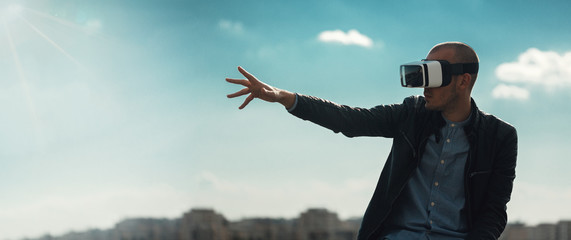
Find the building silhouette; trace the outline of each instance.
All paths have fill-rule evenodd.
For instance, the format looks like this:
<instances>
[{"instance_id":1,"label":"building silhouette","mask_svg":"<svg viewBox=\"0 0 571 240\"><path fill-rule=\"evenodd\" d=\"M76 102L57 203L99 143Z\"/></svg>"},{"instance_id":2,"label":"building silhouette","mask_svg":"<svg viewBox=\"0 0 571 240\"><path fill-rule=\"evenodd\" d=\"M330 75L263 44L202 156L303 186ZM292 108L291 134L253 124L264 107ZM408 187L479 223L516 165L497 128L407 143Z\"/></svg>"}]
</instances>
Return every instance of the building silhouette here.
<instances>
[{"instance_id":1,"label":"building silhouette","mask_svg":"<svg viewBox=\"0 0 571 240\"><path fill-rule=\"evenodd\" d=\"M571 240L571 221L559 221L558 223L554 224L543 223L535 226L527 226L521 223L515 223L507 225L505 230L502 234L499 240Z\"/></svg>"},{"instance_id":2,"label":"building silhouette","mask_svg":"<svg viewBox=\"0 0 571 240\"><path fill-rule=\"evenodd\" d=\"M200 240L204 239L219 240L225 240L229 239L229 223L223 216L208 209L195 209L183 215L182 222L180 229L180 240Z\"/></svg>"},{"instance_id":3,"label":"building silhouette","mask_svg":"<svg viewBox=\"0 0 571 240\"><path fill-rule=\"evenodd\" d=\"M325 209L311 209L301 214L296 223L296 235L294 239L301 240L350 240L356 238L356 234L360 225L345 221L341 221L335 213L330 212Z\"/></svg>"},{"instance_id":4,"label":"building silhouette","mask_svg":"<svg viewBox=\"0 0 571 240\"><path fill-rule=\"evenodd\" d=\"M360 219L354 219L343 221L338 218L337 214L324 209L310 209L303 213L296 219L250 218L237 221L229 221L222 215L211 209L192 209L188 212L184 213L182 217L177 219L163 219L141 218L127 219L117 223L111 230L90 230L83 232L71 232L61 236L54 236L48 235L32 240L351 240L355 238L360 224Z\"/></svg>"},{"instance_id":5,"label":"building silhouette","mask_svg":"<svg viewBox=\"0 0 571 240\"><path fill-rule=\"evenodd\" d=\"M222 215L211 209L193 209L183 214L181 218L173 219L162 219L144 218L126 219L116 224L113 229L105 230L94 229L82 232L73 232L60 236L46 235L42 237L28 240L349 240L356 239L361 220L360 218L355 219L341 220L336 213L320 208L313 208L301 213L298 217L293 219L273 218L248 218L236 221L229 221ZM545 223L534 226L530 226L520 223L509 223L499 240L571 240L571 221L560 221L554 224Z\"/></svg>"},{"instance_id":6,"label":"building silhouette","mask_svg":"<svg viewBox=\"0 0 571 240\"><path fill-rule=\"evenodd\" d=\"M128 219L117 223L112 231L111 239L122 240L151 240L174 239L178 239L179 234L180 222L179 220L158 219L144 218L140 218L136 219ZM103 240L102 238L97 240Z\"/></svg>"}]
</instances>

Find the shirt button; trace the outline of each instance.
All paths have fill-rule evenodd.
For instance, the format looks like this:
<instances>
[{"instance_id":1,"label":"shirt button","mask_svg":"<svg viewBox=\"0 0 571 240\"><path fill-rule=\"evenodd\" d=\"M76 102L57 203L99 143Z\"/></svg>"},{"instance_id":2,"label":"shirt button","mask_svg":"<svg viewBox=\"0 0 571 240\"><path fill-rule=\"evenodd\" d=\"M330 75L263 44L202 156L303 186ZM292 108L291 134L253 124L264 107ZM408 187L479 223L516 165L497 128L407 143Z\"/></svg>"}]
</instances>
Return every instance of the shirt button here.
<instances>
[{"instance_id":1,"label":"shirt button","mask_svg":"<svg viewBox=\"0 0 571 240\"><path fill-rule=\"evenodd\" d=\"M434 185L437 186L440 184L437 182L435 182Z\"/></svg>"},{"instance_id":2,"label":"shirt button","mask_svg":"<svg viewBox=\"0 0 571 240\"><path fill-rule=\"evenodd\" d=\"M441 160L440 163L443 164L446 162L443 160Z\"/></svg>"},{"instance_id":3,"label":"shirt button","mask_svg":"<svg viewBox=\"0 0 571 240\"><path fill-rule=\"evenodd\" d=\"M449 143L452 141L449 139L447 139L446 142Z\"/></svg>"},{"instance_id":4,"label":"shirt button","mask_svg":"<svg viewBox=\"0 0 571 240\"><path fill-rule=\"evenodd\" d=\"M435 202L431 202L431 206L435 207L433 206L435 206Z\"/></svg>"},{"instance_id":5,"label":"shirt button","mask_svg":"<svg viewBox=\"0 0 571 240\"><path fill-rule=\"evenodd\" d=\"M433 221L431 219L430 222L431 226L433 223Z\"/></svg>"},{"instance_id":6,"label":"shirt button","mask_svg":"<svg viewBox=\"0 0 571 240\"><path fill-rule=\"evenodd\" d=\"M454 127L455 127L455 124L452 124L449 126Z\"/></svg>"}]
</instances>

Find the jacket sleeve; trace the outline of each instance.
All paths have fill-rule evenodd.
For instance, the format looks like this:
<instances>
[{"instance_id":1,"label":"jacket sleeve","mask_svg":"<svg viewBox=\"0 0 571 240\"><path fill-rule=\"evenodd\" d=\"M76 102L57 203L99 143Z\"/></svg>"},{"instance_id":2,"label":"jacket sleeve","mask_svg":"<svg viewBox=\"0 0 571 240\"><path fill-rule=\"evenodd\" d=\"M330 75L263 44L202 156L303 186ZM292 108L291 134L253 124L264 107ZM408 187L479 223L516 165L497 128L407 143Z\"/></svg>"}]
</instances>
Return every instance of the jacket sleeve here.
<instances>
[{"instance_id":1,"label":"jacket sleeve","mask_svg":"<svg viewBox=\"0 0 571 240\"><path fill-rule=\"evenodd\" d=\"M329 101L314 97L297 94L297 105L290 113L302 119L307 120L329 129L337 133L341 132L348 137L363 136L374 136L393 137L397 132L398 125L401 124L406 114L406 108L405 104L386 105L381 105L370 109L350 107L345 105L340 105Z\"/></svg>"},{"instance_id":2,"label":"jacket sleeve","mask_svg":"<svg viewBox=\"0 0 571 240\"><path fill-rule=\"evenodd\" d=\"M513 187L513 182L515 178L515 171L517 155L517 132L512 126L505 124L503 130L504 136L500 136L499 143L496 147L497 152L494 166L491 172L487 188L487 193L482 203L481 207L477 210L480 213L474 218L472 230L467 239L498 239L505 228L507 221L506 205L509 201Z\"/></svg>"}]
</instances>

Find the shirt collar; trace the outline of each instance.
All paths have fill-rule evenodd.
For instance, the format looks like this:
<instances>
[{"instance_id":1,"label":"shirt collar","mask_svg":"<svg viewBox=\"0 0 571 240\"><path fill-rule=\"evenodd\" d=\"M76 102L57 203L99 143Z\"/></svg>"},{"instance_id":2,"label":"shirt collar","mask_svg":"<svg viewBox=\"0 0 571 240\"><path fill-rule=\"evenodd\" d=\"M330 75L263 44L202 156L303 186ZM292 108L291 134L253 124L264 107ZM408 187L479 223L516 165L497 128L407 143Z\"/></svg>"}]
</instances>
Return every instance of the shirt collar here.
<instances>
[{"instance_id":1,"label":"shirt collar","mask_svg":"<svg viewBox=\"0 0 571 240\"><path fill-rule=\"evenodd\" d=\"M447 119L442 115L442 117L445 121L446 122L446 126L451 127L463 127L467 125L470 121L472 117L472 113L471 112L469 116L466 120L459 122L457 122L451 121Z\"/></svg>"}]
</instances>

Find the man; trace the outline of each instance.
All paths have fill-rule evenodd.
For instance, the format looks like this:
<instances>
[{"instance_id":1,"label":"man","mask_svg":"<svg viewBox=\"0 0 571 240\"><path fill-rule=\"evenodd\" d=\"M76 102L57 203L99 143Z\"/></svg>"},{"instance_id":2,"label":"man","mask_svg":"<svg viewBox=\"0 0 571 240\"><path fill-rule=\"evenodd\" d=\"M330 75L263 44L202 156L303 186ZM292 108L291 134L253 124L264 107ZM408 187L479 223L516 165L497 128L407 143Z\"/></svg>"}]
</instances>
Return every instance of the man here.
<instances>
[{"instance_id":1,"label":"man","mask_svg":"<svg viewBox=\"0 0 571 240\"><path fill-rule=\"evenodd\" d=\"M480 111L471 97L471 92L476 80L479 60L474 50L466 44L457 42L448 42L435 45L424 60L416 65L401 65L401 79L403 86L425 87L423 96L406 97L402 104L382 105L369 109L348 107L317 98L293 93L270 86L260 81L240 67L240 71L247 79L225 79L231 83L240 84L247 87L227 97L231 98L249 94L239 109L243 108L255 98L280 103L294 115L350 137L361 136L379 136L393 138L393 144L374 193L363 218L358 239L497 239L504 229L507 221L506 205L510 198L514 180L517 152L517 135L514 127L493 116ZM440 66L432 69L431 65Z\"/></svg>"}]
</instances>

